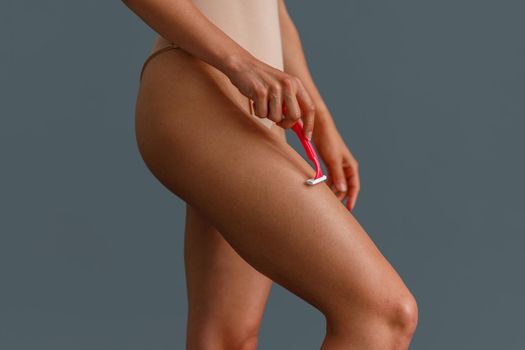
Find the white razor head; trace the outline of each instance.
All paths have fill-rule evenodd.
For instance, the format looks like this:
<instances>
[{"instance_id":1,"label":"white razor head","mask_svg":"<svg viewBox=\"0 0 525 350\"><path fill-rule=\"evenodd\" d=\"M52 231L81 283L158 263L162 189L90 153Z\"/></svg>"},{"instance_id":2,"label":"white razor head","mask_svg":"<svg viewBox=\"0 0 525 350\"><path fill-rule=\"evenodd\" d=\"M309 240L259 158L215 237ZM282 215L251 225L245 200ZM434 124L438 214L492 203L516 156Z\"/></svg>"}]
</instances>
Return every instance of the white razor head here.
<instances>
[{"instance_id":1,"label":"white razor head","mask_svg":"<svg viewBox=\"0 0 525 350\"><path fill-rule=\"evenodd\" d=\"M324 181L327 179L326 175L324 175L316 179L307 179L306 182L309 185L314 185Z\"/></svg>"}]
</instances>

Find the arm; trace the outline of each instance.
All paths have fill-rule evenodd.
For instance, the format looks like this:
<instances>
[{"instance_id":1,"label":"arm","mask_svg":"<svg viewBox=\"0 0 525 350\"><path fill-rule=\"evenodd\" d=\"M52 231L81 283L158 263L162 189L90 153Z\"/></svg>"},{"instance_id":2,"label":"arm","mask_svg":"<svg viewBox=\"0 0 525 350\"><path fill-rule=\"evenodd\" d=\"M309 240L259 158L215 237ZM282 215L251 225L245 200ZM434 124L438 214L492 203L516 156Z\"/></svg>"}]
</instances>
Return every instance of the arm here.
<instances>
[{"instance_id":1,"label":"arm","mask_svg":"<svg viewBox=\"0 0 525 350\"><path fill-rule=\"evenodd\" d=\"M310 94L316 108L316 125L327 123L334 123L323 100L319 92L314 83L308 68L301 41L300 36L296 27L288 13L284 0L278 0L279 4L279 17L283 50L283 55L284 71L290 74L298 77L302 80L303 84Z\"/></svg>"},{"instance_id":2,"label":"arm","mask_svg":"<svg viewBox=\"0 0 525 350\"><path fill-rule=\"evenodd\" d=\"M315 145L328 170L328 179L327 183L337 196L339 200L347 200L346 207L351 210L354 208L360 188L360 182L358 172L358 164L343 140L337 129L328 109L314 83L307 65L298 31L289 15L283 0L279 0L279 17L283 50L284 71L301 79L304 86L308 91L315 106L315 125L313 136Z\"/></svg>"},{"instance_id":3,"label":"arm","mask_svg":"<svg viewBox=\"0 0 525 350\"><path fill-rule=\"evenodd\" d=\"M281 121L282 113L282 100L286 100L287 112L287 118L278 125L284 128L289 128L300 118L304 119L303 129L306 137L310 138L313 132L315 112L313 102L306 89L298 78L273 67L259 60L236 42L212 22L195 6L191 0L121 0L129 8L156 32L169 41L175 43L189 53L223 72L239 90L242 94L253 100L255 104L255 115L261 118L267 118L277 123Z\"/></svg>"},{"instance_id":4,"label":"arm","mask_svg":"<svg viewBox=\"0 0 525 350\"><path fill-rule=\"evenodd\" d=\"M156 32L169 41L175 43L188 52L224 72L233 69L241 57L252 56L249 52L243 48L213 23L189 0L121 0L130 9Z\"/></svg>"}]
</instances>

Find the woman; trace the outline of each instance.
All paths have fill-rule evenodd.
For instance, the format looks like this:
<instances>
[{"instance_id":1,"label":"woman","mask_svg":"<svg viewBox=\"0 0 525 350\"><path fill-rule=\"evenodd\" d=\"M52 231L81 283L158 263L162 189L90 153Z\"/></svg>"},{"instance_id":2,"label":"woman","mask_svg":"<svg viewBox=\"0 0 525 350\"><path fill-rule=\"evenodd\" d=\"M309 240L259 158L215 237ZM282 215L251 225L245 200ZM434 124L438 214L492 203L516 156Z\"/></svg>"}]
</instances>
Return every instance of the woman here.
<instances>
[{"instance_id":1,"label":"woman","mask_svg":"<svg viewBox=\"0 0 525 350\"><path fill-rule=\"evenodd\" d=\"M407 349L417 323L417 305L411 293L350 212L355 205L359 186L357 163L345 144L310 76L297 31L282 0L124 0L128 7L158 33L149 56L143 63L136 105L136 134L139 150L148 168L164 186L187 203L185 234L185 263L189 306L187 336L187 349L256 349L258 331L272 279L321 311L326 318L326 334L321 349ZM285 133L301 117L306 135L311 138L328 169L328 182L309 187L303 181L314 173L311 165L286 142ZM283 103L287 112L282 116Z\"/></svg>"}]
</instances>

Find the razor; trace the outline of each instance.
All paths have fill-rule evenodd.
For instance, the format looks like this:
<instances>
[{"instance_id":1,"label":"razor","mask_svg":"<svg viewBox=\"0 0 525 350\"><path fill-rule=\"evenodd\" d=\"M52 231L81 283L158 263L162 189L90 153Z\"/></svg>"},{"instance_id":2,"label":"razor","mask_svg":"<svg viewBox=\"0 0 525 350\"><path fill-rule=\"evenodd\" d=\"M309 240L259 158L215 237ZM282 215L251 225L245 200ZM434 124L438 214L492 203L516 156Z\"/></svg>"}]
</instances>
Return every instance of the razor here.
<instances>
[{"instance_id":1,"label":"razor","mask_svg":"<svg viewBox=\"0 0 525 350\"><path fill-rule=\"evenodd\" d=\"M296 123L291 127L292 129L298 137L306 153L308 158L314 163L316 170L315 176L312 178L306 180L306 184L312 186L324 181L328 178L323 174L318 157L310 141L304 136L302 119L298 119ZM286 115L286 108L283 104L283 115Z\"/></svg>"}]
</instances>

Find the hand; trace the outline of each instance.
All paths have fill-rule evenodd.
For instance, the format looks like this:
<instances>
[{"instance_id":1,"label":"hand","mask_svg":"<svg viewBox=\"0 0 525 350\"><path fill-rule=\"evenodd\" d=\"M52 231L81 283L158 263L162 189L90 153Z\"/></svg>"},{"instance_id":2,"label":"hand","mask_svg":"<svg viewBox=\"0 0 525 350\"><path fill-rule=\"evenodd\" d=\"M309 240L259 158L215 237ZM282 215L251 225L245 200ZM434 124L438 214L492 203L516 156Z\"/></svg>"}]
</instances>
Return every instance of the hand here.
<instances>
[{"instance_id":1,"label":"hand","mask_svg":"<svg viewBox=\"0 0 525 350\"><path fill-rule=\"evenodd\" d=\"M277 69L249 55L242 57L231 57L225 73L233 84L238 88L241 93L254 101L254 112L257 117L270 119L283 128L290 128L298 119L302 118L305 138L311 139L314 127L315 107L310 95L299 78ZM282 113L283 102L286 106L286 118Z\"/></svg>"},{"instance_id":2,"label":"hand","mask_svg":"<svg viewBox=\"0 0 525 350\"><path fill-rule=\"evenodd\" d=\"M326 110L318 113L323 113L323 117L318 117L317 125L313 135L315 147L327 167L328 171L327 179L326 183L336 195L339 200L347 199L346 206L351 212L355 206L360 188L360 183L358 171L358 163L353 156L336 128L328 111Z\"/></svg>"}]
</instances>

